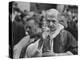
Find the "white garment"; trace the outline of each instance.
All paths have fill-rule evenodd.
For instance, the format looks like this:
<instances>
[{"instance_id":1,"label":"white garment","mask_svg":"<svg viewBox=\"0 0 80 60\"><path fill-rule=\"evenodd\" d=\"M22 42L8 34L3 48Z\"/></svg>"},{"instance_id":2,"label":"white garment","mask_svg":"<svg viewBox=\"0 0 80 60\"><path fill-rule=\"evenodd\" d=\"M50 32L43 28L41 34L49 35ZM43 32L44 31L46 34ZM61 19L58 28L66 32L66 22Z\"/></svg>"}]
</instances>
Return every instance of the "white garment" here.
<instances>
[{"instance_id":1,"label":"white garment","mask_svg":"<svg viewBox=\"0 0 80 60\"><path fill-rule=\"evenodd\" d=\"M54 39L60 32L64 27L64 26L58 23L56 27L56 31L55 31L51 33L50 34L50 40L51 48L51 52L53 52L53 46L54 42L53 41Z\"/></svg>"},{"instance_id":2,"label":"white garment","mask_svg":"<svg viewBox=\"0 0 80 60\"><path fill-rule=\"evenodd\" d=\"M38 52L37 56L40 56L38 57L42 56L42 47L39 51L38 46L40 39L37 40L37 41L31 44L27 47L25 58L27 57L31 58L29 57L33 57L36 52Z\"/></svg>"},{"instance_id":3,"label":"white garment","mask_svg":"<svg viewBox=\"0 0 80 60\"><path fill-rule=\"evenodd\" d=\"M13 58L19 58L20 56L21 51L23 47L24 47L29 43L30 37L31 36L26 36L22 38L19 43L14 46L13 53Z\"/></svg>"}]
</instances>

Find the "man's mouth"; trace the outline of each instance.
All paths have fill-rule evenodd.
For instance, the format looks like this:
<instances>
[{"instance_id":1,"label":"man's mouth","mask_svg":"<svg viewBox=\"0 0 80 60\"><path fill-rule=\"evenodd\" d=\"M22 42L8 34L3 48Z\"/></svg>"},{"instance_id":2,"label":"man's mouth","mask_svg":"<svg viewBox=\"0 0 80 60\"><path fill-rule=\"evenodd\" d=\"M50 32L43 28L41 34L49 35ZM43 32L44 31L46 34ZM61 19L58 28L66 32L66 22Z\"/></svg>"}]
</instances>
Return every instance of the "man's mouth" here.
<instances>
[{"instance_id":1,"label":"man's mouth","mask_svg":"<svg viewBox=\"0 0 80 60\"><path fill-rule=\"evenodd\" d=\"M52 32L56 30L56 28L50 28L51 33Z\"/></svg>"},{"instance_id":2,"label":"man's mouth","mask_svg":"<svg viewBox=\"0 0 80 60\"><path fill-rule=\"evenodd\" d=\"M56 30L55 26L50 26L50 31L55 31Z\"/></svg>"}]
</instances>

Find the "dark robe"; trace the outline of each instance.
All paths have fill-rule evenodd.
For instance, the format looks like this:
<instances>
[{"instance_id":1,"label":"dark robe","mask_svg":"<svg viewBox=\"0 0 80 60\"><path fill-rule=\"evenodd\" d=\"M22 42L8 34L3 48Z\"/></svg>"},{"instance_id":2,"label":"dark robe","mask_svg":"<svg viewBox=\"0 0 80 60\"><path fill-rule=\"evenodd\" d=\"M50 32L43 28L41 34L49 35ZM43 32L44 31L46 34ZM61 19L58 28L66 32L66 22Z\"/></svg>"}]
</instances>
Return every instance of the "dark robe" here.
<instances>
[{"instance_id":1,"label":"dark robe","mask_svg":"<svg viewBox=\"0 0 80 60\"><path fill-rule=\"evenodd\" d=\"M71 33L76 39L78 42L78 30L76 26L76 22L71 21L71 22L68 23L68 27L65 29L70 32L71 32Z\"/></svg>"},{"instance_id":2,"label":"dark robe","mask_svg":"<svg viewBox=\"0 0 80 60\"><path fill-rule=\"evenodd\" d=\"M12 42L13 46L19 42L25 35L25 31L23 25L22 25L17 22L15 20L12 24Z\"/></svg>"},{"instance_id":3,"label":"dark robe","mask_svg":"<svg viewBox=\"0 0 80 60\"><path fill-rule=\"evenodd\" d=\"M78 43L74 37L73 37L71 33L65 30L63 30L59 33L60 34L55 37L57 38L54 38L54 40L53 51L56 53L63 53L67 51L70 51L74 54L78 54L78 50L77 46L78 48Z\"/></svg>"},{"instance_id":4,"label":"dark robe","mask_svg":"<svg viewBox=\"0 0 80 60\"><path fill-rule=\"evenodd\" d=\"M60 31L60 32L53 40L53 52L56 53L66 53L68 51L72 52L74 55L78 54L78 50L77 46L78 48L78 43L72 35L71 33L65 30L64 30ZM50 45L50 41L48 37L47 40L46 39L43 45L43 51L44 55L42 56L47 56L46 53L50 52L51 48ZM49 56L49 55L48 54L48 56ZM51 55L50 54L50 56L51 56Z\"/></svg>"}]
</instances>

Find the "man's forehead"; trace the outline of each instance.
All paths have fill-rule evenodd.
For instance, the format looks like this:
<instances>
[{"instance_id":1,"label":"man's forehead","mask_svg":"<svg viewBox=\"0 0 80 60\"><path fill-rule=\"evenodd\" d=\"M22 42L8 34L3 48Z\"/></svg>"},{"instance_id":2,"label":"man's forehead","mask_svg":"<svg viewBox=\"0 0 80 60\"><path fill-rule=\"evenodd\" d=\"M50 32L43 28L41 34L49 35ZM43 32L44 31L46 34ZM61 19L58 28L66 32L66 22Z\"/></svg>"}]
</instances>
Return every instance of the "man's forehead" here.
<instances>
[{"instance_id":1,"label":"man's forehead","mask_svg":"<svg viewBox=\"0 0 80 60\"><path fill-rule=\"evenodd\" d=\"M46 18L47 21L53 21L57 22L58 21L55 17L53 18Z\"/></svg>"},{"instance_id":2,"label":"man's forehead","mask_svg":"<svg viewBox=\"0 0 80 60\"><path fill-rule=\"evenodd\" d=\"M57 16L53 15L48 15L50 14L46 15L46 19L51 20L55 20L56 21L57 20Z\"/></svg>"},{"instance_id":3,"label":"man's forehead","mask_svg":"<svg viewBox=\"0 0 80 60\"><path fill-rule=\"evenodd\" d=\"M49 14L45 16L48 18L50 17L51 18L56 18L56 16L54 15L49 15Z\"/></svg>"},{"instance_id":4,"label":"man's forehead","mask_svg":"<svg viewBox=\"0 0 80 60\"><path fill-rule=\"evenodd\" d=\"M32 23L36 22L32 19L28 21L28 23Z\"/></svg>"}]
</instances>

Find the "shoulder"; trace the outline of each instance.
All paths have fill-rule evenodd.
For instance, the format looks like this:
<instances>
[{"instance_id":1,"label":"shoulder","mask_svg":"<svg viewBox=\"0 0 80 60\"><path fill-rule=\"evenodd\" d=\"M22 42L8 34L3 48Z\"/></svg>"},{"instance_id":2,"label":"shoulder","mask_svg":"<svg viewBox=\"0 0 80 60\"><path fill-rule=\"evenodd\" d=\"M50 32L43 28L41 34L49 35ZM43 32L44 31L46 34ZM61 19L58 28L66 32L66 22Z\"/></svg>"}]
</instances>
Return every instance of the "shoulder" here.
<instances>
[{"instance_id":1,"label":"shoulder","mask_svg":"<svg viewBox=\"0 0 80 60\"><path fill-rule=\"evenodd\" d=\"M62 34L66 34L70 32L69 31L63 29L63 31L62 29L60 33Z\"/></svg>"},{"instance_id":2,"label":"shoulder","mask_svg":"<svg viewBox=\"0 0 80 60\"><path fill-rule=\"evenodd\" d=\"M62 31L61 29L61 33L72 34L70 32L64 29Z\"/></svg>"},{"instance_id":3,"label":"shoulder","mask_svg":"<svg viewBox=\"0 0 80 60\"><path fill-rule=\"evenodd\" d=\"M72 35L69 31L62 29L64 30L61 30L60 34L63 35L67 37L71 37Z\"/></svg>"}]
</instances>

